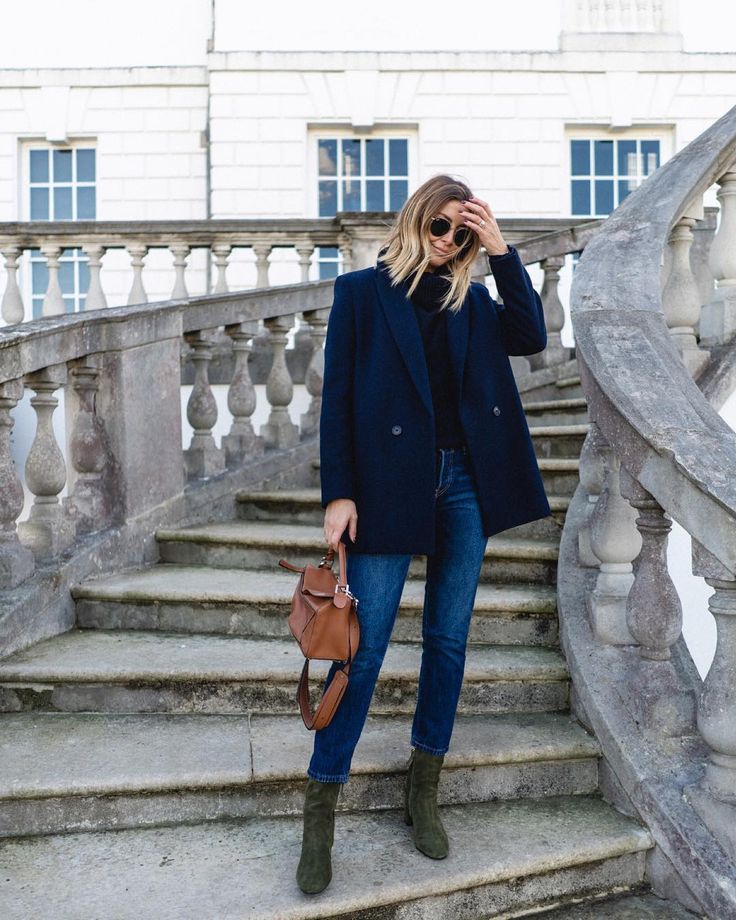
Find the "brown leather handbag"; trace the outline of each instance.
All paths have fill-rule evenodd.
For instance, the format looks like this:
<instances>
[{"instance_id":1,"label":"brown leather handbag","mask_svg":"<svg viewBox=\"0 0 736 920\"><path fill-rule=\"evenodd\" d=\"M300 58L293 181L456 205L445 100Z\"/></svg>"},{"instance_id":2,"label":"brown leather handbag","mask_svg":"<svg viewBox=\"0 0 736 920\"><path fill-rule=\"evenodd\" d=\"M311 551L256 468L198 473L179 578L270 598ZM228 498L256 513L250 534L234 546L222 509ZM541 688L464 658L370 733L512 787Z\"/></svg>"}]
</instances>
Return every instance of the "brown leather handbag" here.
<instances>
[{"instance_id":1,"label":"brown leather handbag","mask_svg":"<svg viewBox=\"0 0 736 920\"><path fill-rule=\"evenodd\" d=\"M346 578L347 570L345 544L339 542L339 575L332 572L335 550L329 549L317 567L309 564L300 569L281 558L279 566L301 574L292 599L291 610L288 620L289 627L306 658L299 681L297 699L305 726L309 729L319 730L329 724L334 715L347 687L350 666L358 647L360 634L357 613L358 600L349 590ZM309 703L309 659L345 662L334 676L313 714Z\"/></svg>"}]
</instances>

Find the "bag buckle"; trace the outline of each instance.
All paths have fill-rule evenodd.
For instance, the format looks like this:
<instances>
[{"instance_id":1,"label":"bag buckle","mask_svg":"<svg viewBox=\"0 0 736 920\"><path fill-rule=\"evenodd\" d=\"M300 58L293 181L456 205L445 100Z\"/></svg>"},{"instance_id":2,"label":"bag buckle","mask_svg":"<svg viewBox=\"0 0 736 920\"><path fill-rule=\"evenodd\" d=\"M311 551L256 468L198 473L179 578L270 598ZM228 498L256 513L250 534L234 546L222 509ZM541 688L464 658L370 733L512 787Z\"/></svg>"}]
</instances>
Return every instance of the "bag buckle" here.
<instances>
[{"instance_id":1,"label":"bag buckle","mask_svg":"<svg viewBox=\"0 0 736 920\"><path fill-rule=\"evenodd\" d=\"M335 588L335 593L341 592L354 601L357 606L359 602L358 598L349 590L349 584L341 585L338 583Z\"/></svg>"}]
</instances>

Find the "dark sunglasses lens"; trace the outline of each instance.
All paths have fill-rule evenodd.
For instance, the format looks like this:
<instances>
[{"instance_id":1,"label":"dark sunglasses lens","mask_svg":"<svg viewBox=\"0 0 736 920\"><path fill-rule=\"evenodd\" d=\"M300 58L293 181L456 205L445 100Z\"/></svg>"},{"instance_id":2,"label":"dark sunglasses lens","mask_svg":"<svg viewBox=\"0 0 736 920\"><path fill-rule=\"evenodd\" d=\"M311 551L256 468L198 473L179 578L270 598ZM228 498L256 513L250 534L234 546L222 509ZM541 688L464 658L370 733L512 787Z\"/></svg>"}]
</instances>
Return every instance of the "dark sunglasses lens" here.
<instances>
[{"instance_id":1,"label":"dark sunglasses lens","mask_svg":"<svg viewBox=\"0 0 736 920\"><path fill-rule=\"evenodd\" d=\"M454 237L454 241L455 245L462 247L470 240L471 232L468 228L459 228L455 233Z\"/></svg>"},{"instance_id":2,"label":"dark sunglasses lens","mask_svg":"<svg viewBox=\"0 0 736 920\"><path fill-rule=\"evenodd\" d=\"M449 221L444 218L434 218L430 225L430 231L432 235L437 237L444 236L450 228L451 225Z\"/></svg>"}]
</instances>

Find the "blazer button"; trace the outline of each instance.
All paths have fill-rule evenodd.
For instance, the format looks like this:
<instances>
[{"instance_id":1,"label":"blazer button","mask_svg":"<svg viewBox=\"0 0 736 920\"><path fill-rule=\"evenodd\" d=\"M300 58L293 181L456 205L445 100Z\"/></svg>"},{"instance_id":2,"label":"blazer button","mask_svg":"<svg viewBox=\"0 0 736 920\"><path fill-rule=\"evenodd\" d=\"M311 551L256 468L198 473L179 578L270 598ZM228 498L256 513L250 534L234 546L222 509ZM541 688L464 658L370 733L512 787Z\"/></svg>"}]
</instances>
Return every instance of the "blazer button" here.
<instances>
[{"instance_id":1,"label":"blazer button","mask_svg":"<svg viewBox=\"0 0 736 920\"><path fill-rule=\"evenodd\" d=\"M499 407L497 405L493 407L493 411L494 415L498 416L502 413Z\"/></svg>"},{"instance_id":2,"label":"blazer button","mask_svg":"<svg viewBox=\"0 0 736 920\"><path fill-rule=\"evenodd\" d=\"M392 434L397 436L401 434L402 432L402 427L399 425L394 425L391 430Z\"/></svg>"}]
</instances>

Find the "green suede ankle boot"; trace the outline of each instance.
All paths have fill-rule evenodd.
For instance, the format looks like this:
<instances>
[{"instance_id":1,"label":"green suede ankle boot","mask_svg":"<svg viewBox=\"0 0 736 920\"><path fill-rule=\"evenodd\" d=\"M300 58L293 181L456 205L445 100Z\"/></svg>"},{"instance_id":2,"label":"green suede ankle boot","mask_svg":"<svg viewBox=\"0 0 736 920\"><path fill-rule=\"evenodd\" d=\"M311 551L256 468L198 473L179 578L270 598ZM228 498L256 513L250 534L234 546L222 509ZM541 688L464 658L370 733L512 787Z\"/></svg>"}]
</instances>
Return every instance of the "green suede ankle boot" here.
<instances>
[{"instance_id":1,"label":"green suede ankle boot","mask_svg":"<svg viewBox=\"0 0 736 920\"><path fill-rule=\"evenodd\" d=\"M412 835L416 847L427 856L436 859L446 858L449 850L449 841L441 821L437 801L437 788L444 755L434 755L416 747L412 752L408 768L405 786L405 800L404 817L407 824L412 826Z\"/></svg>"},{"instance_id":2,"label":"green suede ankle boot","mask_svg":"<svg viewBox=\"0 0 736 920\"><path fill-rule=\"evenodd\" d=\"M296 876L298 885L303 892L310 894L318 893L325 889L331 880L331 851L334 835L334 812L342 783L325 783L314 780L310 776L306 788L303 816L304 818L301 854Z\"/></svg>"}]
</instances>

